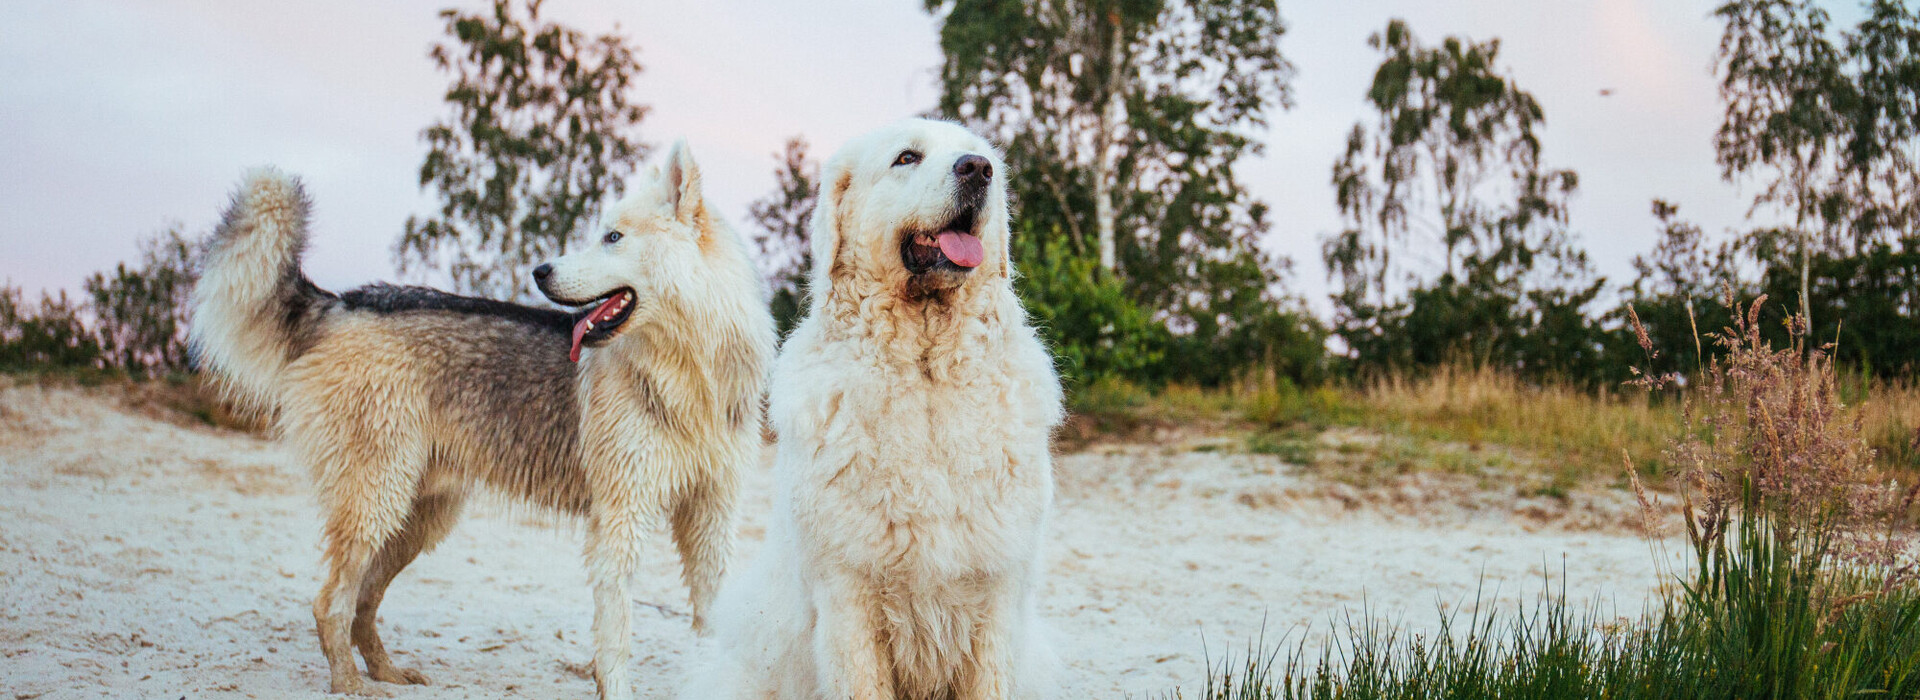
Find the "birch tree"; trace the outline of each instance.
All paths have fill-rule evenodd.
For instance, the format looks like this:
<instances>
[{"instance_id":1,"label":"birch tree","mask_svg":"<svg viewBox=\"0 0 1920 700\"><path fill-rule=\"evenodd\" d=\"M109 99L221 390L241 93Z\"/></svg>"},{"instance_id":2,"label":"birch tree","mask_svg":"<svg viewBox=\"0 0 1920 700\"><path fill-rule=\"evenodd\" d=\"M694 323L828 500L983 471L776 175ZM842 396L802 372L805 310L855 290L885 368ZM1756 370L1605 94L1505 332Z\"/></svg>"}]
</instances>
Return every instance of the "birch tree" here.
<instances>
[{"instance_id":1,"label":"birch tree","mask_svg":"<svg viewBox=\"0 0 1920 700\"><path fill-rule=\"evenodd\" d=\"M1920 219L1920 23L1914 10L1898 0L1873 0L1863 3L1864 17L1854 28L1835 28L1826 10L1809 0L1734 0L1715 9L1724 26L1716 64L1726 111L1716 137L1716 152L1724 177L1731 181L1758 179L1762 188L1753 201L1754 210L1770 208L1788 217L1798 250L1800 313L1811 322L1812 270L1816 255L1856 255L1910 234Z\"/></svg>"},{"instance_id":2,"label":"birch tree","mask_svg":"<svg viewBox=\"0 0 1920 700\"><path fill-rule=\"evenodd\" d=\"M635 133L648 108L634 102L629 89L642 68L625 38L613 32L591 37L576 29L541 18L542 1L495 0L489 9L477 13L451 9L441 12L448 40L433 46L429 55L439 69L453 78L444 96L449 112L421 134L431 148L420 168L420 186L434 189L440 205L434 215L408 218L394 254L402 270L436 270L446 274L460 292L499 296L528 296L528 269L565 251L567 239L596 216L603 199L617 195L648 149Z\"/></svg>"},{"instance_id":3,"label":"birch tree","mask_svg":"<svg viewBox=\"0 0 1920 700\"><path fill-rule=\"evenodd\" d=\"M1100 279L1072 285L1027 284L1027 294L1096 293L1100 285L1118 284L1128 299L1166 327L1181 351L1168 354L1177 364L1208 351L1223 359L1228 337L1243 339L1285 302L1276 295L1285 262L1261 251L1268 208L1245 190L1234 171L1241 158L1258 152L1268 113L1288 107L1292 69L1278 47L1286 26L1272 0L928 0L925 7L942 19L941 113L986 134L1004 148L1012 171L1009 186L1021 210L1015 262L1033 270L1089 270ZM1090 337L1057 342L1111 342Z\"/></svg>"}]
</instances>

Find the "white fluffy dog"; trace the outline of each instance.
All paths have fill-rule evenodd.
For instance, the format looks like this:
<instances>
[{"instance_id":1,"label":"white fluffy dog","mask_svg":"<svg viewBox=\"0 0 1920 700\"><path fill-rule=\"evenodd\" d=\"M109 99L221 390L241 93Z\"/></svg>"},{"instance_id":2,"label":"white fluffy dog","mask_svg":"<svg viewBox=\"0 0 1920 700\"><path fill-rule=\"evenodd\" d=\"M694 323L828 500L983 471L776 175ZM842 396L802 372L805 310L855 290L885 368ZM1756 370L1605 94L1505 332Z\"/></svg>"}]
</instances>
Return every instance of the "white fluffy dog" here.
<instances>
[{"instance_id":1,"label":"white fluffy dog","mask_svg":"<svg viewBox=\"0 0 1920 700\"><path fill-rule=\"evenodd\" d=\"M810 313L787 342L773 373L770 414L778 439L776 499L767 542L753 567L725 583L714 613L715 640L693 674L684 698L910 699L1039 698L1053 695L1057 662L1042 638L1036 617L1041 539L1054 496L1048 437L1064 413L1052 362L1012 290L1004 167L989 142L951 123L909 119L861 137L829 159L814 223Z\"/></svg>"}]
</instances>

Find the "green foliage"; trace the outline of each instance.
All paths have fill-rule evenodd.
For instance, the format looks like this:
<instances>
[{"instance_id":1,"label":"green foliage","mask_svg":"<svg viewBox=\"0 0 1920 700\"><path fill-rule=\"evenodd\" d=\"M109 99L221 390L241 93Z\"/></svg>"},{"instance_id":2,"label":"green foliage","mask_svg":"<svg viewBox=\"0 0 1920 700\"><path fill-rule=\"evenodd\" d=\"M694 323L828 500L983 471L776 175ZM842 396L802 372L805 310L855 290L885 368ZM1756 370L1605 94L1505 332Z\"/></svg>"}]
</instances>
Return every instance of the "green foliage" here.
<instances>
[{"instance_id":1,"label":"green foliage","mask_svg":"<svg viewBox=\"0 0 1920 700\"><path fill-rule=\"evenodd\" d=\"M1291 68L1277 48L1285 27L1272 0L1086 1L1058 3L997 0L928 0L927 9L942 16L941 114L964 121L1002 144L1011 168L1009 187L1020 208L1020 235L1047 239L1016 245L1015 263L1024 271L1029 301L1049 308L1037 314L1057 328L1049 334L1069 357L1067 370L1087 382L1106 371L1144 382L1189 381L1217 384L1269 357L1318 354L1319 350L1280 345L1314 337L1311 323L1295 312L1278 309L1283 263L1259 249L1268 210L1240 185L1233 166L1261 147L1250 135L1263 126L1269 110L1286 107ZM1141 318L1160 328L1134 340L1114 338ZM1099 315L1081 321L1065 317L1082 309Z\"/></svg>"},{"instance_id":2,"label":"green foliage","mask_svg":"<svg viewBox=\"0 0 1920 700\"><path fill-rule=\"evenodd\" d=\"M1326 240L1324 252L1331 276L1337 280L1335 329L1362 370L1415 369L1461 360L1504 367L1530 377L1595 375L1600 362L1602 332L1583 312L1603 288L1566 228L1567 204L1578 184L1571 171L1542 167L1537 129L1545 117L1536 99L1500 73L1498 41L1478 43L1450 36L1435 47L1422 44L1402 21L1395 20L1369 41L1384 57L1367 95L1378 116L1375 125L1355 124L1345 154L1333 166L1332 179L1347 228ZM1405 261L1420 259L1419 247L1439 243L1441 267L1423 272Z\"/></svg>"},{"instance_id":3,"label":"green foliage","mask_svg":"<svg viewBox=\"0 0 1920 700\"><path fill-rule=\"evenodd\" d=\"M198 252L175 226L141 242L142 265L131 270L125 263L117 264L111 276L98 272L86 279L85 288L92 300L93 328L106 364L135 376L186 371L188 362L186 338L189 297L197 276L195 264Z\"/></svg>"},{"instance_id":4,"label":"green foliage","mask_svg":"<svg viewBox=\"0 0 1920 700\"><path fill-rule=\"evenodd\" d=\"M1605 698L1611 700L1725 700L1882 697L1914 697L1920 690L1915 644L1920 644L1920 597L1901 589L1825 617L1825 610L1805 605L1763 606L1773 602L1758 594L1712 607L1694 608L1682 603L1666 604L1644 619L1621 622L1594 608L1578 609L1557 596L1544 596L1530 608L1511 615L1493 614L1476 605L1463 623L1448 615L1431 637L1371 619L1350 620L1326 639L1327 650L1315 659L1305 652L1305 635L1295 644L1259 647L1210 667L1200 697L1212 700L1385 700ZM1759 584L1777 572L1763 565L1741 580L1741 586ZM1755 562L1767 561L1765 552L1755 552Z\"/></svg>"},{"instance_id":5,"label":"green foliage","mask_svg":"<svg viewBox=\"0 0 1920 700\"><path fill-rule=\"evenodd\" d=\"M1834 353L1840 361L1885 377L1907 377L1920 367L1920 238L1906 237L1894 244L1872 243L1856 254L1838 255L1816 252L1809 261L1808 308L1814 319L1821 319L1819 340L1835 343ZM1800 281L1787 249L1773 244L1755 252L1764 271L1759 290L1776 299L1794 299L1799 293ZM1769 338L1784 339L1784 326L1769 323ZM1762 239L1780 234L1762 231ZM1770 317L1780 318L1777 310Z\"/></svg>"},{"instance_id":6,"label":"green foliage","mask_svg":"<svg viewBox=\"0 0 1920 700\"><path fill-rule=\"evenodd\" d=\"M1607 319L1619 324L1608 341L1609 355L1605 376L1614 377L1634 353L1629 306L1660 353L1634 364L1654 375L1694 374L1719 353L1702 338L1713 329L1734 325L1726 303L1728 292L1738 301L1764 294L1773 299L1796 300L1807 292L1805 310L1817 319L1825 319L1813 336L1823 343L1833 343L1832 355L1841 363L1880 378L1908 377L1920 363L1920 238L1904 236L1890 243L1872 242L1857 251L1816 251L1803 260L1797 231L1766 227L1708 248L1698 227L1677 217L1677 207L1657 200L1653 212L1662 225L1661 239L1652 253L1634 258L1638 276L1624 291L1624 303ZM1762 309L1761 334L1775 343L1787 342L1787 307L1776 305Z\"/></svg>"},{"instance_id":7,"label":"green foliage","mask_svg":"<svg viewBox=\"0 0 1920 700\"><path fill-rule=\"evenodd\" d=\"M1419 372L1450 364L1498 367L1538 382L1566 378L1579 383L1601 384L1605 379L1600 372L1607 359L1603 330L1583 311L1603 289L1598 281L1581 288L1520 290L1505 286L1477 285L1443 277L1435 285L1412 288L1403 302L1346 318L1367 322L1367 326L1349 325L1343 335L1361 369L1371 374L1397 367Z\"/></svg>"},{"instance_id":8,"label":"green foliage","mask_svg":"<svg viewBox=\"0 0 1920 700\"><path fill-rule=\"evenodd\" d=\"M1015 284L1035 324L1053 352L1061 376L1071 391L1103 382L1149 376L1162 362L1171 338L1164 325L1155 322L1150 313L1136 304L1112 277L1098 272L1095 261L1088 257L1054 254L1045 249L1048 237L1031 233L1031 222L1021 222L1021 232L1015 235L1016 258L1025 260Z\"/></svg>"},{"instance_id":9,"label":"green foliage","mask_svg":"<svg viewBox=\"0 0 1920 700\"><path fill-rule=\"evenodd\" d=\"M776 186L774 191L750 204L750 214L758 229L752 236L771 286L770 304L778 332L782 338L795 326L807 309L805 289L812 262L807 229L817 202L818 168L808 157L808 144L801 136L789 137L781 153L774 154L779 165L775 169Z\"/></svg>"},{"instance_id":10,"label":"green foliage","mask_svg":"<svg viewBox=\"0 0 1920 700\"><path fill-rule=\"evenodd\" d=\"M1296 383L1316 384L1328 378L1330 372L1326 344L1328 333L1323 323L1295 300L1273 297L1255 284L1255 278L1263 273L1249 260L1243 259L1240 264L1215 266L1207 273L1223 284L1206 306L1175 307L1186 312L1183 316L1175 313L1173 327L1182 331L1170 335L1166 360L1157 376L1148 377L1161 382L1193 382L1208 386L1221 386L1247 373L1271 375Z\"/></svg>"},{"instance_id":11,"label":"green foliage","mask_svg":"<svg viewBox=\"0 0 1920 700\"><path fill-rule=\"evenodd\" d=\"M630 101L630 84L642 69L626 39L614 32L590 38L577 30L540 19L541 0L527 0L523 18L512 0L494 0L489 12L471 13L451 9L440 12L450 41L434 45L429 54L438 68L454 77L444 97L450 113L422 132L430 150L420 168L420 186L435 188L440 210L432 217L409 217L394 252L401 269L443 269L460 291L497 296L524 294L527 268L565 251L568 238L593 218L603 198L618 193L648 149L632 135L647 109Z\"/></svg>"}]
</instances>

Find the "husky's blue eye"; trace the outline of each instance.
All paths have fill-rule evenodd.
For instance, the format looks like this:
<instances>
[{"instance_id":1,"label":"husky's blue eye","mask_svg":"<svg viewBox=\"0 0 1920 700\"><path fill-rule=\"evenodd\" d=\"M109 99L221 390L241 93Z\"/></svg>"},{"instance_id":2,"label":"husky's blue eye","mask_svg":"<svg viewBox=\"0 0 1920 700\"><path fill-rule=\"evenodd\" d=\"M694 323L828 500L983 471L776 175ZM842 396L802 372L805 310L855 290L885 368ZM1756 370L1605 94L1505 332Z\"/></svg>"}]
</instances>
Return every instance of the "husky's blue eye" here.
<instances>
[{"instance_id":1,"label":"husky's blue eye","mask_svg":"<svg viewBox=\"0 0 1920 700\"><path fill-rule=\"evenodd\" d=\"M607 244L611 244L616 242L623 238L623 234L617 230L608 232L603 238L603 242Z\"/></svg>"},{"instance_id":2,"label":"husky's blue eye","mask_svg":"<svg viewBox=\"0 0 1920 700\"><path fill-rule=\"evenodd\" d=\"M915 164L921 161L923 157L921 153L913 150L905 150L898 155L892 165L895 166L910 165Z\"/></svg>"}]
</instances>

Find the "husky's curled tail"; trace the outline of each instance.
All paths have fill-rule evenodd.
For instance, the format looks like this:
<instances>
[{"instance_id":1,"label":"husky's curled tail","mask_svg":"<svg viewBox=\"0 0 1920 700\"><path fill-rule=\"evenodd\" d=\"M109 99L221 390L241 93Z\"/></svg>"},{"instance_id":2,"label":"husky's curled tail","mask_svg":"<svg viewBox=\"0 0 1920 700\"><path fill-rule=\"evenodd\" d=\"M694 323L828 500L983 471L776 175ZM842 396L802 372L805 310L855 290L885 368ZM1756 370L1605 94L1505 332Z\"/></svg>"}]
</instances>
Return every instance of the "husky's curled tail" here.
<instances>
[{"instance_id":1,"label":"husky's curled tail","mask_svg":"<svg viewBox=\"0 0 1920 700\"><path fill-rule=\"evenodd\" d=\"M227 396L248 410L270 413L278 407L282 370L306 347L334 296L316 287L304 275L299 264L307 241L309 201L299 180L270 167L249 171L229 204L214 235L202 275L193 292L189 341L192 355L200 367L218 378Z\"/></svg>"}]
</instances>

